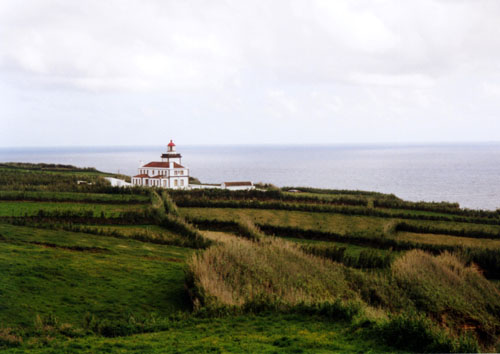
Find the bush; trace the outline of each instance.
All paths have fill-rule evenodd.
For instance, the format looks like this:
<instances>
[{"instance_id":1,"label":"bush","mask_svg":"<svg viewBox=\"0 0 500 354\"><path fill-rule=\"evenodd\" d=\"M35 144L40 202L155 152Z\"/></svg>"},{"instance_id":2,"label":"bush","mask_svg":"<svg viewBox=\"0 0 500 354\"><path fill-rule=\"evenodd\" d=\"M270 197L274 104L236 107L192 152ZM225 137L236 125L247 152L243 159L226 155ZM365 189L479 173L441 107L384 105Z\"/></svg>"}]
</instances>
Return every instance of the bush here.
<instances>
[{"instance_id":1,"label":"bush","mask_svg":"<svg viewBox=\"0 0 500 354\"><path fill-rule=\"evenodd\" d=\"M379 328L380 335L384 339L386 343L397 348L409 350L415 352L448 353L453 352L457 349L452 339L445 334L443 330L439 329L432 321L422 314L412 313L404 313L399 315L394 316L388 321L382 324Z\"/></svg>"},{"instance_id":2,"label":"bush","mask_svg":"<svg viewBox=\"0 0 500 354\"><path fill-rule=\"evenodd\" d=\"M464 237L475 238L479 238L500 239L500 232L494 232L481 230L463 229L446 228L442 227L436 227L425 225L418 225L410 224L403 222L401 222L396 225L395 231L399 232L403 231L415 233L434 234L446 235Z\"/></svg>"},{"instance_id":3,"label":"bush","mask_svg":"<svg viewBox=\"0 0 500 354\"><path fill-rule=\"evenodd\" d=\"M11 328L0 328L0 349L2 348L15 347L22 345L23 341L23 338L19 335L14 332Z\"/></svg>"},{"instance_id":4,"label":"bush","mask_svg":"<svg viewBox=\"0 0 500 354\"><path fill-rule=\"evenodd\" d=\"M179 212L177 206L172 199L169 194L165 191L163 191L161 195L161 200L162 198L164 208L166 213L179 216Z\"/></svg>"},{"instance_id":5,"label":"bush","mask_svg":"<svg viewBox=\"0 0 500 354\"><path fill-rule=\"evenodd\" d=\"M304 252L329 259L336 262L342 263L347 266L357 268L363 268L367 269L374 268L388 268L391 263L391 254L382 255L373 250L362 250L357 257L348 255L345 253L346 247L333 246L329 245L324 245L308 244L306 245L301 245L301 248Z\"/></svg>"},{"instance_id":6,"label":"bush","mask_svg":"<svg viewBox=\"0 0 500 354\"><path fill-rule=\"evenodd\" d=\"M242 218L239 222L235 223L237 224L237 233L241 236L253 241L258 241L262 240L265 236L258 227L253 222L250 218Z\"/></svg>"},{"instance_id":7,"label":"bush","mask_svg":"<svg viewBox=\"0 0 500 354\"><path fill-rule=\"evenodd\" d=\"M484 343L492 342L500 331L499 317L500 311L500 293L496 287L482 276L474 265L468 266L456 256L446 252L438 256L433 256L418 250L412 250L396 260L391 267L392 273L397 285L404 290L406 295L414 304L417 310L424 312L435 318L441 319L444 325L455 330L464 327L472 327Z\"/></svg>"}]
</instances>

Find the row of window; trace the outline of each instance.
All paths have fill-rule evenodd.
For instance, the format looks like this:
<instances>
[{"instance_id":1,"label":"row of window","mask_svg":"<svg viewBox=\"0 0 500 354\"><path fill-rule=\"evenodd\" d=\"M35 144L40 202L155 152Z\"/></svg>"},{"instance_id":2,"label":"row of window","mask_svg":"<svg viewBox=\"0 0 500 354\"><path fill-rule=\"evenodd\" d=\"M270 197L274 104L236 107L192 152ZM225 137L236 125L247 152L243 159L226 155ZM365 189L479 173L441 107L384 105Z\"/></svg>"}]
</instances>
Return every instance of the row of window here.
<instances>
[{"instance_id":1,"label":"row of window","mask_svg":"<svg viewBox=\"0 0 500 354\"><path fill-rule=\"evenodd\" d=\"M161 186L159 178L155 180L153 179L150 180L146 179L144 182L144 186ZM184 186L184 179L179 180L175 179L173 182L175 187L180 186ZM137 185L142 185L142 179L137 179ZM163 187L167 187L167 181L165 180L163 180Z\"/></svg>"}]
</instances>

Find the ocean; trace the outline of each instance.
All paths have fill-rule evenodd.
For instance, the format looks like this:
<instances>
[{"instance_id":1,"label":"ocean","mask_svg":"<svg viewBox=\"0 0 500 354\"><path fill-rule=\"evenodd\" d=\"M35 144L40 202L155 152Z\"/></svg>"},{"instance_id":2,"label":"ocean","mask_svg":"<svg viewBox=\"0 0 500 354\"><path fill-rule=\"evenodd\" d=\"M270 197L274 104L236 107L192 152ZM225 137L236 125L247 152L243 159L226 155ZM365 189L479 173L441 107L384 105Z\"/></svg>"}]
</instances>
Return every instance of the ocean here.
<instances>
[{"instance_id":1,"label":"ocean","mask_svg":"<svg viewBox=\"0 0 500 354\"><path fill-rule=\"evenodd\" d=\"M270 183L280 186L303 186L338 189L365 190L392 193L405 200L418 201L441 201L458 202L462 207L493 210L500 207L500 143L491 144L403 145L331 145L297 146L178 146L177 150L183 155L182 164L190 169L190 175L208 183L219 183L225 181L249 181ZM99 170L130 175L135 174L141 162L158 161L166 146L142 147L14 148L0 148L0 162L40 162L70 164L82 167L95 167Z\"/></svg>"}]
</instances>

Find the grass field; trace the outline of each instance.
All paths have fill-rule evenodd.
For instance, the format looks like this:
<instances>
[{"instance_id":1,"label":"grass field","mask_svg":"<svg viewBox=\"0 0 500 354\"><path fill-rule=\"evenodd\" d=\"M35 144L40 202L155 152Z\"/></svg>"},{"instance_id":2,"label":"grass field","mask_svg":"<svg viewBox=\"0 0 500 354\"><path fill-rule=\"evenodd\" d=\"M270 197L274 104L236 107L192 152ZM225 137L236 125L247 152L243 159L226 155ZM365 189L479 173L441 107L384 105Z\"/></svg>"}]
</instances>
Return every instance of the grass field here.
<instances>
[{"instance_id":1,"label":"grass field","mask_svg":"<svg viewBox=\"0 0 500 354\"><path fill-rule=\"evenodd\" d=\"M184 267L185 259L193 251L182 248L145 243L136 241L101 237L80 233L73 233L64 231L44 230L0 224L0 293L2 297L0 308L0 324L5 327L33 327L36 314L45 317L53 315L63 322L81 327L87 311L103 319L122 319L131 316L143 317L152 314L167 315L177 311L187 311L190 306L183 287Z\"/></svg>"},{"instance_id":2,"label":"grass field","mask_svg":"<svg viewBox=\"0 0 500 354\"><path fill-rule=\"evenodd\" d=\"M17 201L0 201L0 216L32 216L37 215L40 210L48 212L61 211L90 212L95 216L99 218L102 214L108 217L117 217L120 213L130 211L139 211L144 210L144 206L135 204L126 205L116 204L96 204L84 203L62 202L39 202Z\"/></svg>"},{"instance_id":3,"label":"grass field","mask_svg":"<svg viewBox=\"0 0 500 354\"><path fill-rule=\"evenodd\" d=\"M369 250L377 253L381 255L391 254L398 255L402 252L398 252L384 249L376 249L369 247L360 246L347 243L330 241L324 241L303 239L288 237L285 240L293 242L300 244L304 244L306 245L310 244L319 245L326 245L346 248L346 254L352 256L358 256L363 251L367 251Z\"/></svg>"},{"instance_id":4,"label":"grass field","mask_svg":"<svg viewBox=\"0 0 500 354\"><path fill-rule=\"evenodd\" d=\"M102 230L106 232L111 231L116 231L125 236L131 236L139 234L148 234L153 237L158 237L164 239L171 239L178 238L179 235L171 231L161 227L157 225L101 225L97 226L87 225L80 225L91 229Z\"/></svg>"},{"instance_id":5,"label":"grass field","mask_svg":"<svg viewBox=\"0 0 500 354\"><path fill-rule=\"evenodd\" d=\"M59 201L63 202L68 200L74 202L85 201L89 202L116 203L124 203L128 204L141 203L149 203L149 197L144 195L124 194L87 193L67 192L39 191L4 191L0 190L0 200L10 200L33 201Z\"/></svg>"},{"instance_id":6,"label":"grass field","mask_svg":"<svg viewBox=\"0 0 500 354\"><path fill-rule=\"evenodd\" d=\"M37 348L38 343L34 342L29 348L34 353L163 353L167 352L208 353L310 353L353 352L371 353L394 352L392 348L383 344L367 331L360 328L354 328L348 323L327 321L319 317L307 317L292 315L263 314L256 316L243 316L201 319L193 318L171 323L167 331L114 338L105 338L92 336L63 342L53 341L41 348ZM4 353L23 353L27 348L8 350Z\"/></svg>"},{"instance_id":7,"label":"grass field","mask_svg":"<svg viewBox=\"0 0 500 354\"><path fill-rule=\"evenodd\" d=\"M383 231L388 222L388 220L362 216L351 216L339 214L303 212L299 211L273 210L251 209L215 208L180 208L181 214L187 217L194 218L200 217L205 218L227 221L238 220L242 218L248 217L256 223L267 224L281 226L295 226L307 229L311 229L334 232L344 234L350 232L370 230L377 231Z\"/></svg>"},{"instance_id":8,"label":"grass field","mask_svg":"<svg viewBox=\"0 0 500 354\"><path fill-rule=\"evenodd\" d=\"M500 239L495 238L500 229L494 213L469 212L449 204L410 204L390 195L355 191L333 191L309 189L303 193L283 193L288 204L332 205L359 201L357 206L346 205L342 213L333 210L288 211L275 204L277 209L251 209L247 203L231 208L199 207L180 207L176 216L175 196L149 190L111 188L102 177L108 174L93 170L60 165L0 164L0 348L8 352L65 353L262 352L397 352L500 351L500 285L497 279L484 279L483 274L496 278L500 254ZM234 201L281 203L276 188L267 194L235 195ZM121 216L130 218L125 225L114 225L108 218L147 210L143 217L135 219L133 213ZM227 224L209 223L200 231L185 220L219 220ZM64 211L92 213L93 218L68 219L64 220ZM358 213L368 209L385 211L384 215L347 215L351 209ZM207 195L232 203L232 193L212 192ZM458 214L469 222L437 221L428 218L451 218ZM396 228L403 222L421 229L408 232ZM374 208L374 202L393 201L391 207ZM419 245L440 246L425 253ZM59 212L57 223L46 215L52 212ZM488 272L471 263L470 259L479 260ZM405 243L405 247L393 249L394 241ZM187 194L185 198L196 201L197 194ZM78 185L79 178L94 184ZM463 229L470 237L459 236ZM199 203L211 202L203 196ZM458 254L445 253L445 248Z\"/></svg>"},{"instance_id":9,"label":"grass field","mask_svg":"<svg viewBox=\"0 0 500 354\"><path fill-rule=\"evenodd\" d=\"M494 249L500 249L500 240L484 239L473 238L452 236L445 235L431 234L424 234L405 232L399 232L396 237L399 240L411 241L420 243L424 244L443 245L459 245L469 247L489 248Z\"/></svg>"},{"instance_id":10,"label":"grass field","mask_svg":"<svg viewBox=\"0 0 500 354\"><path fill-rule=\"evenodd\" d=\"M296 211L278 210L256 209L216 208L180 208L182 214L188 217L196 218L198 217L215 219L220 220L238 220L242 217L249 217L257 223L286 226L294 226L306 229L311 229L334 232L344 234L359 231L365 231L382 232L390 230L396 223L404 220L397 218L382 218L367 216L347 215L331 213L320 213ZM500 225L479 224L459 222L436 221L420 220L405 220L406 223L414 225L431 226L439 228L446 228L452 230L464 230L480 231L500 233Z\"/></svg>"}]
</instances>

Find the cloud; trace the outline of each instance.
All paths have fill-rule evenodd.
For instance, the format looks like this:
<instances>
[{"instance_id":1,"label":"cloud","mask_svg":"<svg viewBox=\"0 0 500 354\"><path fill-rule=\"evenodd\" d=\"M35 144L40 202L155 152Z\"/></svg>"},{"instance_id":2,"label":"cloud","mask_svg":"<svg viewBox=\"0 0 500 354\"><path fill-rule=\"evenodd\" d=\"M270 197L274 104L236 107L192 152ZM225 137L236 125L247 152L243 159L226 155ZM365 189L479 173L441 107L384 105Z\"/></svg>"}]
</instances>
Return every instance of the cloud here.
<instances>
[{"instance_id":1,"label":"cloud","mask_svg":"<svg viewBox=\"0 0 500 354\"><path fill-rule=\"evenodd\" d=\"M380 74L376 74L354 73L349 77L353 82L362 85L391 86L410 87L423 88L427 88L431 87L435 84L435 80L431 77L420 74L404 74L400 75Z\"/></svg>"},{"instance_id":2,"label":"cloud","mask_svg":"<svg viewBox=\"0 0 500 354\"><path fill-rule=\"evenodd\" d=\"M494 83L486 82L484 83L483 84L483 90L486 95L490 97L499 98L500 98L500 83Z\"/></svg>"},{"instance_id":3,"label":"cloud","mask_svg":"<svg viewBox=\"0 0 500 354\"><path fill-rule=\"evenodd\" d=\"M0 5L2 46L0 50L1 70L17 70L39 77L47 83L70 85L80 89L136 90L214 87L225 87L244 80L249 71L262 75L271 71L277 80L304 82L340 80L379 85L409 84L426 85L436 76L444 75L454 65L473 65L487 58L474 57L469 63L457 62L456 58L476 55L463 49L469 47L481 55L500 45L500 40L492 36L499 31L477 14L477 10L494 22L494 13L486 13L499 8L486 1L481 6L466 2L422 1L423 5L402 6L398 1L365 2L315 0L311 1L256 1L251 4L239 2L188 0L181 3L170 1L87 1L84 5L55 0L18 2L7 0Z\"/></svg>"},{"instance_id":4,"label":"cloud","mask_svg":"<svg viewBox=\"0 0 500 354\"><path fill-rule=\"evenodd\" d=\"M235 1L91 0L80 2L59 0L2 0L0 6L0 115L12 130L1 137L4 144L51 143L55 135L40 136L23 130L34 121L42 121L47 132L65 125L67 141L84 144L95 136L91 131L99 125L99 135L108 137L118 145L163 139L162 126L191 138L193 142L209 142L216 136L227 142L255 142L238 124L244 124L264 142L291 142L299 136L304 141L427 140L441 136L462 140L475 128L475 136L492 137L493 131L481 131L481 117L498 117L496 100L500 78L500 2L493 0L462 1L428 0L405 2L394 0L275 0ZM72 122L92 121L87 131L71 132ZM117 119L122 122L120 137L113 135ZM271 132L264 134L253 126L271 126ZM454 127L452 116L464 123ZM217 126L225 126L225 133L217 133ZM443 132L428 133L436 127L442 127ZM291 129L282 123L292 120Z\"/></svg>"}]
</instances>

